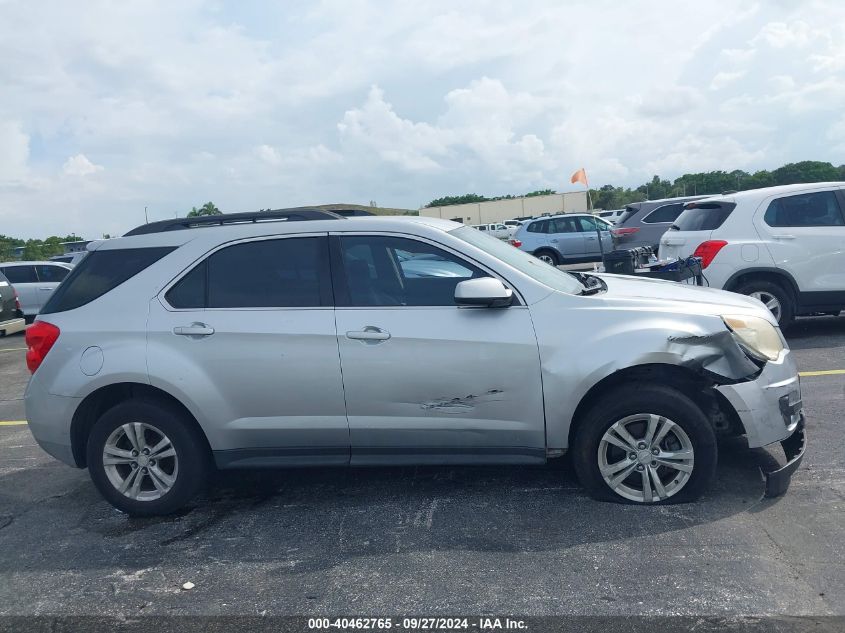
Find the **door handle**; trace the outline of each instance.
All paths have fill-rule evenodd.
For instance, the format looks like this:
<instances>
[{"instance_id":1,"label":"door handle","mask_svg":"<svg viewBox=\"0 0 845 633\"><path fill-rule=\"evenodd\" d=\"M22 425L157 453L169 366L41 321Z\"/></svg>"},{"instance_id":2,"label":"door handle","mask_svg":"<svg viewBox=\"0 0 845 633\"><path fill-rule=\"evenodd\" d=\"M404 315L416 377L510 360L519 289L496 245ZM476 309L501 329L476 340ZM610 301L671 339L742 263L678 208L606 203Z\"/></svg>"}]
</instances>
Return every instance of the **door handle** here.
<instances>
[{"instance_id":1,"label":"door handle","mask_svg":"<svg viewBox=\"0 0 845 633\"><path fill-rule=\"evenodd\" d=\"M377 342L387 340L391 337L390 333L375 326L366 326L363 330L357 331L350 331L346 332L346 337L355 340L361 340L367 342Z\"/></svg>"},{"instance_id":2,"label":"door handle","mask_svg":"<svg viewBox=\"0 0 845 633\"><path fill-rule=\"evenodd\" d=\"M791 240L796 239L796 235L786 234L780 234L779 235L775 235L771 236L775 239L782 240Z\"/></svg>"},{"instance_id":3,"label":"door handle","mask_svg":"<svg viewBox=\"0 0 845 633\"><path fill-rule=\"evenodd\" d=\"M589 240L596 241L597 239L597 237L593 236L588 236L587 239Z\"/></svg>"},{"instance_id":4,"label":"door handle","mask_svg":"<svg viewBox=\"0 0 845 633\"><path fill-rule=\"evenodd\" d=\"M173 328L173 333L177 335L202 337L214 334L215 330L211 327L205 324L196 322L188 326L178 326Z\"/></svg>"},{"instance_id":5,"label":"door handle","mask_svg":"<svg viewBox=\"0 0 845 633\"><path fill-rule=\"evenodd\" d=\"M38 289L41 291L52 291L53 289L54 288L46 287L42 287Z\"/></svg>"}]
</instances>

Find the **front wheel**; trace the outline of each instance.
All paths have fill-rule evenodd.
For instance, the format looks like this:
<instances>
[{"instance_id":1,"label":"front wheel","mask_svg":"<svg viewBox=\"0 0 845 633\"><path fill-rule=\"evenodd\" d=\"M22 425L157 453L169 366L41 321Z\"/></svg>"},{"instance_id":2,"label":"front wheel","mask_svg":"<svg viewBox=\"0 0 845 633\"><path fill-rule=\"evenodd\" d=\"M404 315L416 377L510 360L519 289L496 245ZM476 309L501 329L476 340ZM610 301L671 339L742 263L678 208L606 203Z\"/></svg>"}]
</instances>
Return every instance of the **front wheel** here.
<instances>
[{"instance_id":1,"label":"front wheel","mask_svg":"<svg viewBox=\"0 0 845 633\"><path fill-rule=\"evenodd\" d=\"M670 387L640 383L628 385L608 394L586 414L579 424L572 446L573 464L580 481L594 498L625 503L649 504L690 501L700 496L713 481L717 459L716 439L712 426L697 405L685 395Z\"/></svg>"},{"instance_id":2,"label":"front wheel","mask_svg":"<svg viewBox=\"0 0 845 633\"><path fill-rule=\"evenodd\" d=\"M168 514L181 508L204 485L209 467L209 455L205 439L181 410L167 403L151 400L139 399L122 402L106 412L94 425L87 443L87 465L93 482L105 499L118 509L132 516L146 516Z\"/></svg>"}]
</instances>

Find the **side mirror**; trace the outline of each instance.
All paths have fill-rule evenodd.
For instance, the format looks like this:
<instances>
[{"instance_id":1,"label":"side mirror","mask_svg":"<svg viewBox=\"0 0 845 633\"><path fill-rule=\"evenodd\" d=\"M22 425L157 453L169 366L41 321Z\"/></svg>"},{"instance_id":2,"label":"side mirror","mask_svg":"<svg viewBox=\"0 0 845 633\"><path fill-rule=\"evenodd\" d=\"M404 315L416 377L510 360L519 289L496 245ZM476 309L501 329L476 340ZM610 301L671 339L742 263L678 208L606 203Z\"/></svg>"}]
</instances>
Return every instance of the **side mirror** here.
<instances>
[{"instance_id":1,"label":"side mirror","mask_svg":"<svg viewBox=\"0 0 845 633\"><path fill-rule=\"evenodd\" d=\"M513 301L513 291L505 286L500 280L492 277L483 277L481 278L471 279L460 282L456 285L454 298L457 305L462 306L487 307L493 308L510 306Z\"/></svg>"}]
</instances>

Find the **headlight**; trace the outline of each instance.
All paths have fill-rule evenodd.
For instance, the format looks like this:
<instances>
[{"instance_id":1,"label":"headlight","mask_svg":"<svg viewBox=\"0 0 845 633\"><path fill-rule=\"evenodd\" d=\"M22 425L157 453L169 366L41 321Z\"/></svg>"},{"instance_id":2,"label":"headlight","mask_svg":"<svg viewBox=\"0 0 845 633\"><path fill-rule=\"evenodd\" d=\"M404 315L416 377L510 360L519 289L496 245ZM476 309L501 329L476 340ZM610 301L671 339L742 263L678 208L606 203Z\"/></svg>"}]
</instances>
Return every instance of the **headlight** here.
<instances>
[{"instance_id":1,"label":"headlight","mask_svg":"<svg viewBox=\"0 0 845 633\"><path fill-rule=\"evenodd\" d=\"M763 318L751 316L727 316L723 315L722 318L728 328L736 338L738 343L752 355L761 360L776 360L784 347L782 339L774 326Z\"/></svg>"}]
</instances>

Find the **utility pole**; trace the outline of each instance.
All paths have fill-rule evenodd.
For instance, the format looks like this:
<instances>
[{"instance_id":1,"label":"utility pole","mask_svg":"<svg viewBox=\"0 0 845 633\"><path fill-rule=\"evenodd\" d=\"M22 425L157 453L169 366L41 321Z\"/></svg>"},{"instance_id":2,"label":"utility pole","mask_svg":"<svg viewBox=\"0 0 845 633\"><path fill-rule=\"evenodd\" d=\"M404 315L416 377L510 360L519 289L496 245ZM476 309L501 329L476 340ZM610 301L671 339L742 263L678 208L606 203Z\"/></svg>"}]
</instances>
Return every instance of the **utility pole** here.
<instances>
[{"instance_id":1,"label":"utility pole","mask_svg":"<svg viewBox=\"0 0 845 633\"><path fill-rule=\"evenodd\" d=\"M149 223L148 218L147 210L147 206L144 207L145 219L145 224L148 223Z\"/></svg>"}]
</instances>

